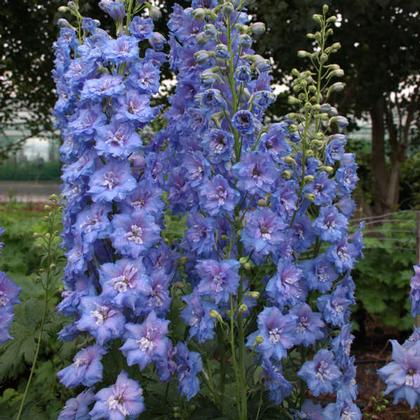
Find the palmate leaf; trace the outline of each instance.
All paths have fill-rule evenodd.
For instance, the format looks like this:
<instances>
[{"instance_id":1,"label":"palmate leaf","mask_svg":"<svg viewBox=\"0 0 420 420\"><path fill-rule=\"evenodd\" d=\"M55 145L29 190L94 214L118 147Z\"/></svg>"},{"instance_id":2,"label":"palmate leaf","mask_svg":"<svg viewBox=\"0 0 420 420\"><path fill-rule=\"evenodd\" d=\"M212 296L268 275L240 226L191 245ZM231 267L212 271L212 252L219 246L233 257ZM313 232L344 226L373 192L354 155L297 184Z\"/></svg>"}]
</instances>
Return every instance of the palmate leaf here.
<instances>
[{"instance_id":1,"label":"palmate leaf","mask_svg":"<svg viewBox=\"0 0 420 420\"><path fill-rule=\"evenodd\" d=\"M34 356L38 332L37 328L39 324L41 316L40 310L41 304L40 300L35 298L31 298L16 306L15 313L15 319L11 328L11 334L14 339L8 342L0 348L0 378L15 377L20 373L26 369L25 364L31 364Z\"/></svg>"}]
</instances>

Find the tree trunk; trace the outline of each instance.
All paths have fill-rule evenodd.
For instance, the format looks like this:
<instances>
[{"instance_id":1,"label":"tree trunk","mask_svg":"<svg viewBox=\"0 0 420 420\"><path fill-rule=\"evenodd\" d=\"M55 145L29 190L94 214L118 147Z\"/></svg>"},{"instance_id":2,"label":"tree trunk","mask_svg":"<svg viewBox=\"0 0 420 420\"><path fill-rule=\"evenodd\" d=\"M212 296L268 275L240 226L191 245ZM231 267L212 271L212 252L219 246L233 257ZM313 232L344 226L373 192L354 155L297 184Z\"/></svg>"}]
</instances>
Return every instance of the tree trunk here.
<instances>
[{"instance_id":1,"label":"tree trunk","mask_svg":"<svg viewBox=\"0 0 420 420\"><path fill-rule=\"evenodd\" d=\"M372 123L372 150L371 165L373 181L372 185L373 189L372 193L373 199L373 209L375 214L378 215L383 214L387 209L387 205L386 201L387 193L388 176L386 168L385 153L385 124L384 119L385 113L384 98L379 98L374 105L370 112Z\"/></svg>"}]
</instances>

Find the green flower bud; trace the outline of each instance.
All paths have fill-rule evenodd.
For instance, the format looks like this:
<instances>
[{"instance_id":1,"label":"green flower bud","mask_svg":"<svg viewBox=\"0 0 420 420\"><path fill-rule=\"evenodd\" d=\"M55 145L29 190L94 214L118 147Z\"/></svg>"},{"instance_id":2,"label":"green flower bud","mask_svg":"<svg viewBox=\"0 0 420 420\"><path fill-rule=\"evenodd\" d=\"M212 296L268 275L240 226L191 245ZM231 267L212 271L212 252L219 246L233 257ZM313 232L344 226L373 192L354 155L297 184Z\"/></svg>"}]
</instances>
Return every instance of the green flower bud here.
<instances>
[{"instance_id":1,"label":"green flower bud","mask_svg":"<svg viewBox=\"0 0 420 420\"><path fill-rule=\"evenodd\" d=\"M61 6L58 8L58 12L63 13L65 13L69 11L69 8L66 6Z\"/></svg>"},{"instance_id":2,"label":"green flower bud","mask_svg":"<svg viewBox=\"0 0 420 420\"><path fill-rule=\"evenodd\" d=\"M261 336L257 336L255 339L255 344L258 345L262 344L264 342L264 338Z\"/></svg>"},{"instance_id":3,"label":"green flower bud","mask_svg":"<svg viewBox=\"0 0 420 420\"><path fill-rule=\"evenodd\" d=\"M195 19L199 20L203 20L206 16L207 12L206 9L202 8L198 8L192 11L192 15Z\"/></svg>"},{"instance_id":4,"label":"green flower bud","mask_svg":"<svg viewBox=\"0 0 420 420\"><path fill-rule=\"evenodd\" d=\"M288 103L291 105L301 105L301 100L300 100L297 98L293 96L289 96L288 99Z\"/></svg>"},{"instance_id":5,"label":"green flower bud","mask_svg":"<svg viewBox=\"0 0 420 420\"><path fill-rule=\"evenodd\" d=\"M290 170L285 170L282 174L283 178L287 180L290 180L292 176L292 174Z\"/></svg>"},{"instance_id":6,"label":"green flower bud","mask_svg":"<svg viewBox=\"0 0 420 420\"><path fill-rule=\"evenodd\" d=\"M310 194L306 194L305 197L306 198L310 201L312 202L314 201L316 197L315 198L315 194L311 193Z\"/></svg>"},{"instance_id":7,"label":"green flower bud","mask_svg":"<svg viewBox=\"0 0 420 420\"><path fill-rule=\"evenodd\" d=\"M324 171L329 174L332 174L334 172L334 168L330 166L322 166L321 165L320 170Z\"/></svg>"},{"instance_id":8,"label":"green flower bud","mask_svg":"<svg viewBox=\"0 0 420 420\"><path fill-rule=\"evenodd\" d=\"M217 311L213 309L213 310L209 311L211 312L209 313L211 318L216 319L221 323L224 323L223 319L218 311Z\"/></svg>"},{"instance_id":9,"label":"green flower bud","mask_svg":"<svg viewBox=\"0 0 420 420\"><path fill-rule=\"evenodd\" d=\"M324 4L323 7L323 13L326 14L327 14L329 10L329 6L326 4Z\"/></svg>"},{"instance_id":10,"label":"green flower bud","mask_svg":"<svg viewBox=\"0 0 420 420\"><path fill-rule=\"evenodd\" d=\"M254 299L259 299L260 295L261 294L257 291L251 291L247 293L248 296Z\"/></svg>"},{"instance_id":11,"label":"green flower bud","mask_svg":"<svg viewBox=\"0 0 420 420\"><path fill-rule=\"evenodd\" d=\"M322 22L323 17L322 16L318 14L314 14L312 17L312 18L316 23L321 24Z\"/></svg>"},{"instance_id":12,"label":"green flower bud","mask_svg":"<svg viewBox=\"0 0 420 420\"><path fill-rule=\"evenodd\" d=\"M304 50L300 50L297 52L297 56L300 58L306 58L311 56L311 53L308 52Z\"/></svg>"},{"instance_id":13,"label":"green flower bud","mask_svg":"<svg viewBox=\"0 0 420 420\"><path fill-rule=\"evenodd\" d=\"M294 157L288 156L284 158L285 163L292 165L296 165L296 161L292 158Z\"/></svg>"},{"instance_id":14,"label":"green flower bud","mask_svg":"<svg viewBox=\"0 0 420 420\"><path fill-rule=\"evenodd\" d=\"M314 180L314 176L312 175L308 175L304 177L304 181L305 183L309 183L313 181Z\"/></svg>"},{"instance_id":15,"label":"green flower bud","mask_svg":"<svg viewBox=\"0 0 420 420\"><path fill-rule=\"evenodd\" d=\"M239 312L241 313L245 313L248 309L247 305L245 304L241 304L238 309Z\"/></svg>"}]
</instances>

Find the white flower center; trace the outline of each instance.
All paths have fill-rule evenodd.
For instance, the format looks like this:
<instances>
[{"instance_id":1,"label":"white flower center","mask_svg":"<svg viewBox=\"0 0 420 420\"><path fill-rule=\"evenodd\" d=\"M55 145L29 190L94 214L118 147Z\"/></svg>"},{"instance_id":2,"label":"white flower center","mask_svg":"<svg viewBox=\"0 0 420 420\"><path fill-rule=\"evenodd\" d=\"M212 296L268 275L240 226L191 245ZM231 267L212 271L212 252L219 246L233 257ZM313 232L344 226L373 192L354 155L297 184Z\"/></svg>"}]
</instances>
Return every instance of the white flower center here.
<instances>
[{"instance_id":1,"label":"white flower center","mask_svg":"<svg viewBox=\"0 0 420 420\"><path fill-rule=\"evenodd\" d=\"M133 242L138 245L142 244L144 243L143 238L143 230L140 226L136 225L132 225L130 231L124 236L126 237L128 241Z\"/></svg>"},{"instance_id":2,"label":"white flower center","mask_svg":"<svg viewBox=\"0 0 420 420\"><path fill-rule=\"evenodd\" d=\"M269 339L271 343L276 344L281 340L281 331L279 328L275 328L269 331Z\"/></svg>"}]
</instances>

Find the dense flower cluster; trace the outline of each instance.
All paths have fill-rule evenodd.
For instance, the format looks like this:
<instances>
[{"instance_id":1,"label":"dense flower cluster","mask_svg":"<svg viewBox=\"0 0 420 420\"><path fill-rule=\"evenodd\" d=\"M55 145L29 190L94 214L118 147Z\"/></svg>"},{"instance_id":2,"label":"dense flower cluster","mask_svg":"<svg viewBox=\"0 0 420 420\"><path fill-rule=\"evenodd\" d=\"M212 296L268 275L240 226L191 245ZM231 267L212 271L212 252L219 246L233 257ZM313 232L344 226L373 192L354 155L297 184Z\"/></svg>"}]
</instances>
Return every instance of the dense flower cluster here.
<instances>
[{"instance_id":1,"label":"dense flower cluster","mask_svg":"<svg viewBox=\"0 0 420 420\"><path fill-rule=\"evenodd\" d=\"M60 381L69 388L84 386L90 388L68 402L59 419L98 418L121 419L136 416L144 410L142 391L139 384L122 371L114 385L100 390L94 396L93 387L101 383L104 376L102 359L106 357L116 339L123 343L120 348L129 366L137 366L141 371L153 363L164 382L174 375L179 377L181 391L190 397L189 383L195 383L201 364L200 356L189 351L182 342L174 346L168 336L168 315L171 299L169 292L174 276L174 254L165 244L162 238L164 202L160 185L163 179L161 159L142 138L142 131L158 116L159 108L152 105L152 98L160 88L160 66L166 59L164 37L155 31L152 18L136 16L119 1L101 0L98 5L114 19L118 31L115 39L99 27L99 21L81 17L81 27L75 29L66 21L61 21L60 36L54 47L56 54L54 76L59 97L55 109L56 121L64 140L61 149L63 165L63 195L65 199L63 244L67 252L67 265L65 270L63 299L57 309L74 321L60 332L61 340L71 340L86 333L94 343L80 350L74 357L73 363L58 373ZM78 17L74 2L72 12Z\"/></svg>"},{"instance_id":2,"label":"dense flower cluster","mask_svg":"<svg viewBox=\"0 0 420 420\"><path fill-rule=\"evenodd\" d=\"M411 408L420 405L420 330L417 326L410 337L401 345L395 340L391 340L392 348L392 361L378 371L379 375L387 386L385 394L393 393L395 404L401 401L407 401ZM420 313L420 266L417 265L413 267L415 273L411 280L411 291L410 295L411 301L412 314L415 319L417 324Z\"/></svg>"},{"instance_id":3,"label":"dense flower cluster","mask_svg":"<svg viewBox=\"0 0 420 420\"><path fill-rule=\"evenodd\" d=\"M13 320L13 308L19 301L18 295L19 297L20 288L13 282L12 282L4 272L0 272L0 345L12 338L9 333L10 326ZM4 245L0 240L0 255ZM4 234L4 229L0 227L0 235Z\"/></svg>"},{"instance_id":4,"label":"dense flower cluster","mask_svg":"<svg viewBox=\"0 0 420 420\"><path fill-rule=\"evenodd\" d=\"M249 388L263 385L276 406L288 400L288 409L300 418L362 418L356 404L355 368L350 351L351 342L350 307L354 302L354 284L350 273L362 249L360 232L349 235L349 220L356 206L351 198L357 179L354 155L345 152L346 137L341 132L347 121L331 106L320 102L321 94L309 71L298 75L294 87L313 101L304 104L306 120L291 117L267 126L265 119L267 108L276 100L271 87L270 62L253 51L254 37L265 31L262 23L252 23L242 1L193 0L187 9L175 4L169 23L170 64L178 81L165 116L168 124L148 142L142 140L144 130L160 112L151 104L160 84L160 65L166 60L164 36L154 32L153 19L137 16L119 0L101 0L98 5L116 21L117 38L100 29L99 22L75 14L82 25L77 29L64 22L56 46L56 67L54 74L59 98L54 112L64 140L62 152L65 206L63 239L68 261L64 277L65 291L58 310L74 320L59 335L66 341L85 333L90 344L77 353L72 364L59 372L60 381L70 389L82 385L89 388L67 403L59 419L94 418L120 419L138 416L144 409L142 389L136 379L121 371L114 382L94 391L104 379L103 362L118 341L127 365L142 371L152 366L163 383L177 377L179 392L189 400L200 392L200 373L213 394L211 379L214 363L209 362L205 373L202 358L216 358L203 343L217 339L220 370L216 373L224 384L226 364L232 366L236 385L238 418L246 420ZM190 351L185 342L173 343L168 315L176 286L173 281L176 273L182 284L181 318L187 326L188 341L203 354ZM164 212L187 220L183 239L168 246L163 240ZM315 398L326 393L337 397L324 407L304 398L308 389ZM146 2L128 2L138 12ZM299 366L290 364L299 359Z\"/></svg>"},{"instance_id":5,"label":"dense flower cluster","mask_svg":"<svg viewBox=\"0 0 420 420\"><path fill-rule=\"evenodd\" d=\"M351 197L357 181L355 157L345 151L346 137L342 134L332 134L325 138L320 152L314 154L299 128L292 131L290 120L264 126L264 113L275 98L270 87L270 64L252 50L252 34L260 33L262 24L250 24L248 15L240 2L192 1L192 7L184 9L176 5L170 20L171 65L177 76L177 86L168 114L168 129L159 136L168 140L167 158L172 169L168 176L167 191L172 212L187 215L187 228L181 249L188 261L185 268L193 288L192 293L184 298L186 306L181 315L189 327L190 338L202 343L215 337L218 322L238 331L240 341L244 322L257 312L257 330L248 336L247 347L257 354L267 389L274 402L279 404L293 393L293 384L283 375L288 353L299 352L313 356L301 366L298 375L315 397L321 394L336 394L338 400L324 409L310 405L312 411L317 410L323 418L360 418L360 412L353 402L356 395L355 370L350 351L351 342L350 307L354 302L354 285L350 272L361 253L361 233L349 235L348 221L356 207ZM345 125L345 119L337 116L335 109L327 105L325 113Z\"/></svg>"}]
</instances>

